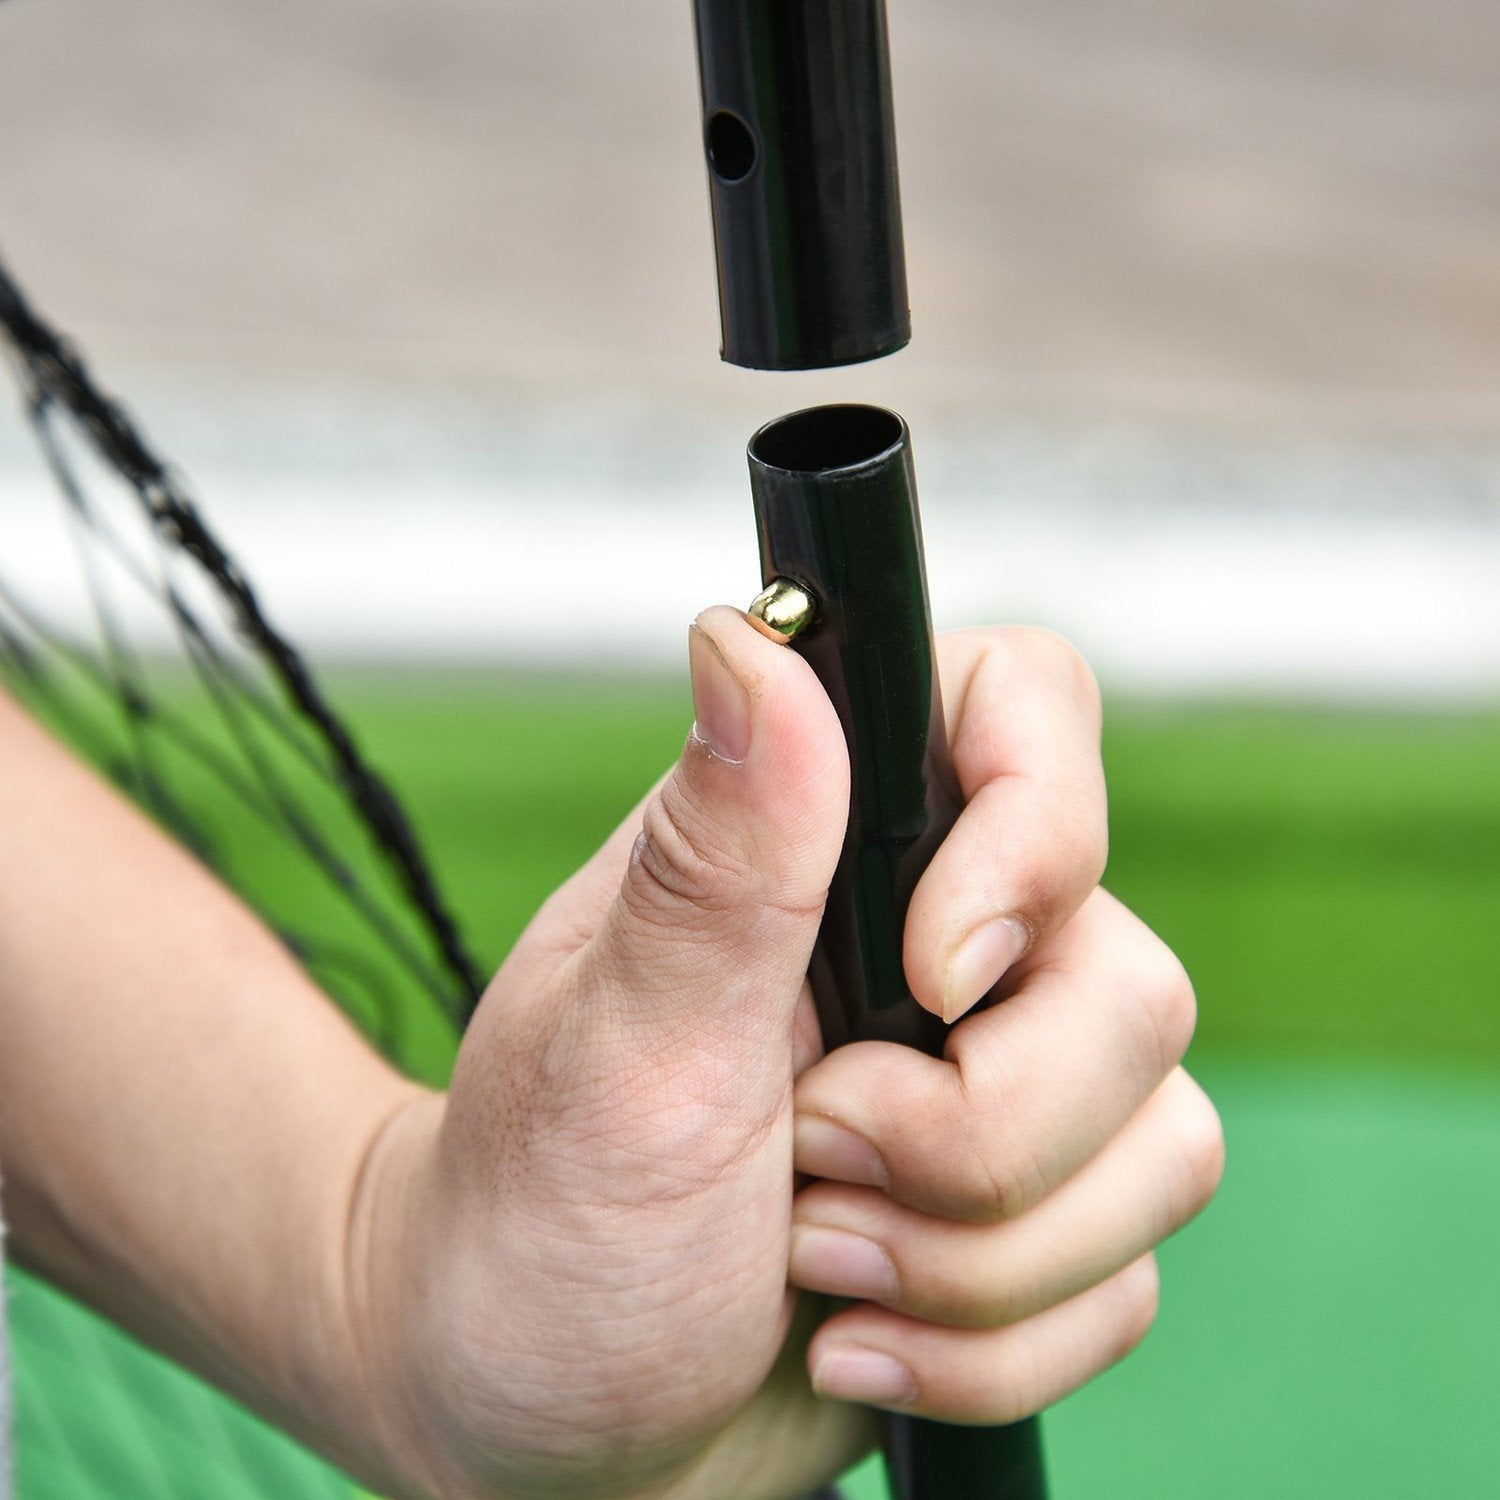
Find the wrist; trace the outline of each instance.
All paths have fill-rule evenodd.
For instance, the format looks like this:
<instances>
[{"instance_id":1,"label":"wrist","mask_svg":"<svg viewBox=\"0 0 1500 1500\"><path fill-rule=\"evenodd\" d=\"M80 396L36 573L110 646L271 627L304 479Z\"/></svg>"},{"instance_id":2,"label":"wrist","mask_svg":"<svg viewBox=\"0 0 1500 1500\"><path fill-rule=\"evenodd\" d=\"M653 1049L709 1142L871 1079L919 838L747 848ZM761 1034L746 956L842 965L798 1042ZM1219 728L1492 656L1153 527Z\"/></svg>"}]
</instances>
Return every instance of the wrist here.
<instances>
[{"instance_id":1,"label":"wrist","mask_svg":"<svg viewBox=\"0 0 1500 1500\"><path fill-rule=\"evenodd\" d=\"M411 1305L423 1276L422 1232L434 1216L430 1186L445 1097L412 1085L372 1123L342 1203L338 1250L329 1260L324 1331L304 1329L307 1360L318 1388L317 1407L328 1418L317 1445L356 1478L393 1500L432 1500L453 1493L434 1454L415 1393L411 1342Z\"/></svg>"},{"instance_id":2,"label":"wrist","mask_svg":"<svg viewBox=\"0 0 1500 1500\"><path fill-rule=\"evenodd\" d=\"M456 1188L451 1139L442 1140L448 1097L418 1091L382 1122L370 1142L352 1195L340 1291L345 1329L326 1410L337 1415L338 1431L320 1446L350 1473L388 1500L531 1500L543 1494L613 1495L625 1500L695 1500L724 1491L702 1489L692 1477L702 1458L697 1442L672 1444L657 1455L632 1455L629 1428L601 1435L584 1419L575 1432L559 1431L554 1405L566 1410L566 1378L544 1399L555 1345L542 1351L499 1333L490 1299L515 1294L516 1271L495 1237L473 1218L476 1201L493 1202L487 1191L475 1199Z\"/></svg>"}]
</instances>

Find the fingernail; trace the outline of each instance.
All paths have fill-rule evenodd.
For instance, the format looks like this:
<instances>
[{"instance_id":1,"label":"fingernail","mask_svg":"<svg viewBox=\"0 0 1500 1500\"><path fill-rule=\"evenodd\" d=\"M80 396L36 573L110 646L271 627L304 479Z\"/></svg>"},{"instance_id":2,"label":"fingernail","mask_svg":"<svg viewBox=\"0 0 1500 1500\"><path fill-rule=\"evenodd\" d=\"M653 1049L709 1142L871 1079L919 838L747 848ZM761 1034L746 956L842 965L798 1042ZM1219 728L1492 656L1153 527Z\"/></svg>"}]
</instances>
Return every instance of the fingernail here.
<instances>
[{"instance_id":1,"label":"fingernail","mask_svg":"<svg viewBox=\"0 0 1500 1500\"><path fill-rule=\"evenodd\" d=\"M950 957L945 978L942 1019L951 1024L963 1015L990 991L1009 968L1022 956L1030 942L1030 931L1019 918L1005 917L982 925L961 942Z\"/></svg>"},{"instance_id":2,"label":"fingernail","mask_svg":"<svg viewBox=\"0 0 1500 1500\"><path fill-rule=\"evenodd\" d=\"M889 1186L889 1175L882 1159L871 1144L853 1132L820 1116L798 1114L794 1121L794 1164L797 1170L813 1176L855 1184L885 1188Z\"/></svg>"},{"instance_id":3,"label":"fingernail","mask_svg":"<svg viewBox=\"0 0 1500 1500\"><path fill-rule=\"evenodd\" d=\"M881 1406L908 1406L916 1397L915 1382L909 1370L897 1360L881 1352L852 1346L829 1349L819 1360L812 1374L813 1389L820 1395L828 1398Z\"/></svg>"},{"instance_id":4,"label":"fingernail","mask_svg":"<svg viewBox=\"0 0 1500 1500\"><path fill-rule=\"evenodd\" d=\"M882 1247L861 1235L824 1226L796 1225L792 1226L789 1263L791 1282L805 1289L843 1297L889 1302L898 1294L898 1280L895 1265Z\"/></svg>"},{"instance_id":5,"label":"fingernail","mask_svg":"<svg viewBox=\"0 0 1500 1500\"><path fill-rule=\"evenodd\" d=\"M717 642L695 623L690 630L690 668L695 714L694 736L719 758L734 763L742 762L749 754L752 731L752 710L749 692L727 663Z\"/></svg>"}]
</instances>

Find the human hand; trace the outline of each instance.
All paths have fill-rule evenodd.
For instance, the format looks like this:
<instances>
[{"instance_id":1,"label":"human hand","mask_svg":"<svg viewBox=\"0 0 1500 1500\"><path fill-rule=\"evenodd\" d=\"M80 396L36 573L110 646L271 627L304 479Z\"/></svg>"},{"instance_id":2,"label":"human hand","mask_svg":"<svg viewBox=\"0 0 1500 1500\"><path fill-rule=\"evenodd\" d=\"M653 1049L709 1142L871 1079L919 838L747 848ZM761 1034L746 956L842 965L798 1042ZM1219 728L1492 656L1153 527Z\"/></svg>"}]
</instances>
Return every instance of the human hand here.
<instances>
[{"instance_id":1,"label":"human hand","mask_svg":"<svg viewBox=\"0 0 1500 1500\"><path fill-rule=\"evenodd\" d=\"M1193 1028L1192 992L1170 951L1099 888L1106 827L1095 687L1071 648L1039 631L965 632L939 645L954 760L968 805L916 891L905 932L907 978L922 1005L961 1016L998 984L1005 1003L961 1019L941 1060L884 1043L858 1043L823 1058L804 974L847 819L847 758L836 717L805 662L761 638L735 610L715 609L699 619L691 643L697 723L676 769L598 855L545 905L497 975L471 1027L447 1099L422 1098L396 1116L374 1149L352 1212L350 1289L392 1490L404 1496L671 1496L683 1500L794 1496L816 1488L874 1440L868 1401L949 1421L1010 1422L1063 1395L1127 1352L1149 1327L1157 1297L1152 1247L1200 1209L1218 1181L1222 1145L1213 1109L1177 1065ZM797 1288L866 1299L835 1313Z\"/></svg>"}]
</instances>

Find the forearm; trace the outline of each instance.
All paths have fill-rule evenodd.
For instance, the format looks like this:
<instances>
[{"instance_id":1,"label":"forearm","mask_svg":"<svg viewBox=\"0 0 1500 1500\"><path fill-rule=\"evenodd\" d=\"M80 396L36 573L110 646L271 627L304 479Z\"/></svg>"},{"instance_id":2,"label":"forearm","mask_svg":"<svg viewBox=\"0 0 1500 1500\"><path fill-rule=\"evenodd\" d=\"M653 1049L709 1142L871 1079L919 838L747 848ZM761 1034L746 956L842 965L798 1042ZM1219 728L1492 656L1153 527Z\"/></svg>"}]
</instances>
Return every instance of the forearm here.
<instances>
[{"instance_id":1,"label":"forearm","mask_svg":"<svg viewBox=\"0 0 1500 1500\"><path fill-rule=\"evenodd\" d=\"M357 1468L369 1460L349 1434L370 1416L357 1335L349 1326L349 1224L363 1164L386 1122L420 1093L377 1058L308 980L275 937L202 868L47 738L0 693L0 1153L5 1205L17 1258Z\"/></svg>"}]
</instances>

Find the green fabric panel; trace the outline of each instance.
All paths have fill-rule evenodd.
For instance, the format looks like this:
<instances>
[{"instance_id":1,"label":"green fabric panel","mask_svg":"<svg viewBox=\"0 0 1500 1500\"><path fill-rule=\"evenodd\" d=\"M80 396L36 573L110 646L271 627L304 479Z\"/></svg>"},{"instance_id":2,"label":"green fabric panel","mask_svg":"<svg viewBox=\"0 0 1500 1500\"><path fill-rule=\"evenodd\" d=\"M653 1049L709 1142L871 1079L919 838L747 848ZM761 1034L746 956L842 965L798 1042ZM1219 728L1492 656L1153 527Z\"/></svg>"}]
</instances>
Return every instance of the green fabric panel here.
<instances>
[{"instance_id":1,"label":"green fabric panel","mask_svg":"<svg viewBox=\"0 0 1500 1500\"><path fill-rule=\"evenodd\" d=\"M229 1400L41 1282L8 1267L6 1281L15 1393L16 1500L272 1500L353 1500L349 1481Z\"/></svg>"}]
</instances>

